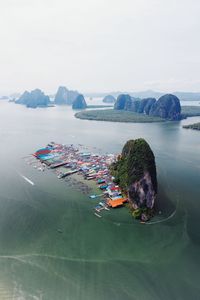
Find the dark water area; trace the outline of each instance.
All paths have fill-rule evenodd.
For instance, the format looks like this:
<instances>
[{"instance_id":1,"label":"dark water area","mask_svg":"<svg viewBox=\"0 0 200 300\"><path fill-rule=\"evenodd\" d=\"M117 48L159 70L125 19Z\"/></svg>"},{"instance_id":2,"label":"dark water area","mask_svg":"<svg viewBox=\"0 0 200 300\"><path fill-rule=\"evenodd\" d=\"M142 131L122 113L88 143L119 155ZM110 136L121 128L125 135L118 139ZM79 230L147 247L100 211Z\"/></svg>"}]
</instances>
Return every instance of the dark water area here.
<instances>
[{"instance_id":1,"label":"dark water area","mask_svg":"<svg viewBox=\"0 0 200 300\"><path fill-rule=\"evenodd\" d=\"M54 107L46 109L31 109L3 101L0 105L0 138L1 142L0 155L1 160L0 201L0 299L82 300L131 299L154 300L167 299L199 299L200 289L199 285L200 215L200 136L199 132L183 129L182 125L200 121L200 117L192 118L177 122L142 124L130 124L88 121L74 118L74 112L68 107ZM97 201L91 199L64 181L59 179L49 170L41 172L26 163L23 158L51 141L68 144L83 144L89 147L95 147L104 153L119 153L127 139L144 137L153 149L156 160L159 184L159 193L157 207L161 214L152 219L149 225L142 225L133 220L126 208L106 211L101 219L94 216L93 209ZM22 177L22 175L33 181L33 186ZM57 232L59 227L63 233Z\"/></svg>"}]
</instances>

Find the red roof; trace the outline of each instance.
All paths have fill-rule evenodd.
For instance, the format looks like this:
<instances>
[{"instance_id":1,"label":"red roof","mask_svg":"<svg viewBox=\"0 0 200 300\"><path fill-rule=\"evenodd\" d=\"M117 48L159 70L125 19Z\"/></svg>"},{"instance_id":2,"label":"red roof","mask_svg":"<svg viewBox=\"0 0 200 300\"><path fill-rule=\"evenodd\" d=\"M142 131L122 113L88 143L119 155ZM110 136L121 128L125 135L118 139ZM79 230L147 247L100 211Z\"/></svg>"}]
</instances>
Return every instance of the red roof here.
<instances>
[{"instance_id":1,"label":"red roof","mask_svg":"<svg viewBox=\"0 0 200 300\"><path fill-rule=\"evenodd\" d=\"M110 190L113 191L118 191L119 189L119 187L111 187Z\"/></svg>"}]
</instances>

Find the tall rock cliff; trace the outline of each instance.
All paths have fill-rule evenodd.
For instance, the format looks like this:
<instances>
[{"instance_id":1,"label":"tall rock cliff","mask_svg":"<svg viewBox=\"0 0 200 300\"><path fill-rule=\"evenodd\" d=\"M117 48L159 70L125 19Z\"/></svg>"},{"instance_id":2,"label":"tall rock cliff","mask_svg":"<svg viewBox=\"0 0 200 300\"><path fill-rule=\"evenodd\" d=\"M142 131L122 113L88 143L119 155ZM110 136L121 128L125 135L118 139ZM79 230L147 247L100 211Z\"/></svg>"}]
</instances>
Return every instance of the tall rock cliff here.
<instances>
[{"instance_id":1,"label":"tall rock cliff","mask_svg":"<svg viewBox=\"0 0 200 300\"><path fill-rule=\"evenodd\" d=\"M16 101L17 104L23 104L29 107L35 108L39 106L49 106L47 105L51 102L50 101L49 97L44 94L40 89L36 89L30 92L25 91L19 99L17 100Z\"/></svg>"},{"instance_id":2,"label":"tall rock cliff","mask_svg":"<svg viewBox=\"0 0 200 300\"><path fill-rule=\"evenodd\" d=\"M75 109L85 109L87 106L84 96L81 94L80 93L74 101L72 105L72 108Z\"/></svg>"},{"instance_id":3,"label":"tall rock cliff","mask_svg":"<svg viewBox=\"0 0 200 300\"><path fill-rule=\"evenodd\" d=\"M159 98L157 102L155 98L148 98L144 99L134 98L127 94L120 94L115 102L114 109L119 110L125 110L134 112L153 116L158 117L165 119L172 120L180 120L181 118L181 109L180 100L175 96L171 94L167 94Z\"/></svg>"},{"instance_id":4,"label":"tall rock cliff","mask_svg":"<svg viewBox=\"0 0 200 300\"><path fill-rule=\"evenodd\" d=\"M145 102L145 107L144 105L143 113L149 115L149 112L151 108L154 104L156 101L156 99L154 98L144 98L146 99L141 100Z\"/></svg>"},{"instance_id":5,"label":"tall rock cliff","mask_svg":"<svg viewBox=\"0 0 200 300\"><path fill-rule=\"evenodd\" d=\"M132 102L131 97L131 96L127 94L122 94L118 96L114 106L114 109L119 110L124 110L125 108L126 106L127 108L127 103L131 103Z\"/></svg>"},{"instance_id":6,"label":"tall rock cliff","mask_svg":"<svg viewBox=\"0 0 200 300\"><path fill-rule=\"evenodd\" d=\"M138 98L131 97L127 99L126 102L124 109L128 111L137 112L138 112L138 111L140 104L141 100Z\"/></svg>"},{"instance_id":7,"label":"tall rock cliff","mask_svg":"<svg viewBox=\"0 0 200 300\"><path fill-rule=\"evenodd\" d=\"M66 87L62 86L60 86L57 91L55 98L55 104L60 105L65 105L63 104L71 105L79 94L77 91L68 90Z\"/></svg>"},{"instance_id":8,"label":"tall rock cliff","mask_svg":"<svg viewBox=\"0 0 200 300\"><path fill-rule=\"evenodd\" d=\"M157 116L163 118L171 120L180 120L181 118L181 109L180 100L174 95L170 94L166 94L158 99L158 101L154 103L151 107L150 112L149 110L149 115L153 116Z\"/></svg>"},{"instance_id":9,"label":"tall rock cliff","mask_svg":"<svg viewBox=\"0 0 200 300\"><path fill-rule=\"evenodd\" d=\"M143 139L137 139L135 140L129 140L123 148L122 153L117 162L111 166L111 172L115 178L116 183L119 185L128 196L130 207L132 211L134 217L139 218L144 221L147 221L151 216L153 212L156 197L157 193L157 180L156 167L154 155L150 147L147 142Z\"/></svg>"}]
</instances>

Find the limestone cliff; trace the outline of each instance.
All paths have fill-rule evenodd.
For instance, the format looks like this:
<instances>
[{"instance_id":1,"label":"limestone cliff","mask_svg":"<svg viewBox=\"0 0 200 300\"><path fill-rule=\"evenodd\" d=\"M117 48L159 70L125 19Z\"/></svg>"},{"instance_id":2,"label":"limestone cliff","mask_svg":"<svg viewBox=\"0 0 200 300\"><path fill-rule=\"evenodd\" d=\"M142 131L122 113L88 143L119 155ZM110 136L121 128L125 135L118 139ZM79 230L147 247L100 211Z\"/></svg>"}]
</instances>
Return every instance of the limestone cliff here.
<instances>
[{"instance_id":1,"label":"limestone cliff","mask_svg":"<svg viewBox=\"0 0 200 300\"><path fill-rule=\"evenodd\" d=\"M155 160L154 155L150 147L147 142L143 139L138 139L134 140L129 140L123 148L122 153L117 162L111 166L111 172L115 178L116 183L119 185L128 196L130 207L132 211L134 217L139 218L144 221L147 221L151 216L153 212L157 191L157 180Z\"/></svg>"},{"instance_id":2,"label":"limestone cliff","mask_svg":"<svg viewBox=\"0 0 200 300\"><path fill-rule=\"evenodd\" d=\"M138 112L138 111L140 105L141 99L132 97L131 97L127 99L124 109L128 111L137 112Z\"/></svg>"},{"instance_id":3,"label":"limestone cliff","mask_svg":"<svg viewBox=\"0 0 200 300\"><path fill-rule=\"evenodd\" d=\"M167 94L159 98L157 102L155 98L146 98L144 99L134 98L127 94L122 94L120 95L119 95L116 102L115 101L114 109L119 110L125 110L148 115L170 120L180 120L181 118L181 111L180 100L175 96L171 94Z\"/></svg>"},{"instance_id":4,"label":"limestone cliff","mask_svg":"<svg viewBox=\"0 0 200 300\"><path fill-rule=\"evenodd\" d=\"M149 110L149 115L153 116L157 116L163 118L171 120L180 120L181 118L181 109L180 100L174 95L170 94L166 94L158 99L158 101L154 103L151 107L150 112Z\"/></svg>"},{"instance_id":5,"label":"limestone cliff","mask_svg":"<svg viewBox=\"0 0 200 300\"><path fill-rule=\"evenodd\" d=\"M75 109L85 109L87 106L85 99L83 95L79 94L75 100L74 101L72 105L72 108Z\"/></svg>"},{"instance_id":6,"label":"limestone cliff","mask_svg":"<svg viewBox=\"0 0 200 300\"><path fill-rule=\"evenodd\" d=\"M68 90L66 87L62 86L61 85L58 89L58 90L55 96L55 104L60 105L65 105L63 104L71 105L79 94L77 91Z\"/></svg>"},{"instance_id":7,"label":"limestone cliff","mask_svg":"<svg viewBox=\"0 0 200 300\"><path fill-rule=\"evenodd\" d=\"M149 112L152 106L156 101L156 99L154 98L144 98L146 99L142 99L142 103L144 103L143 110L142 109L141 114L142 112L147 115L149 115Z\"/></svg>"},{"instance_id":8,"label":"limestone cliff","mask_svg":"<svg viewBox=\"0 0 200 300\"><path fill-rule=\"evenodd\" d=\"M44 107L49 105L50 101L49 97L44 94L40 89L36 89L30 92L26 91L25 91L17 101L16 99L16 103L19 104L23 104L27 106L28 107L35 108L39 106L44 106Z\"/></svg>"},{"instance_id":9,"label":"limestone cliff","mask_svg":"<svg viewBox=\"0 0 200 300\"><path fill-rule=\"evenodd\" d=\"M131 99L130 95L126 94L122 94L118 96L114 106L114 109L119 110L124 110L125 108L125 106L126 108L128 104L126 103L131 103L132 100Z\"/></svg>"}]
</instances>

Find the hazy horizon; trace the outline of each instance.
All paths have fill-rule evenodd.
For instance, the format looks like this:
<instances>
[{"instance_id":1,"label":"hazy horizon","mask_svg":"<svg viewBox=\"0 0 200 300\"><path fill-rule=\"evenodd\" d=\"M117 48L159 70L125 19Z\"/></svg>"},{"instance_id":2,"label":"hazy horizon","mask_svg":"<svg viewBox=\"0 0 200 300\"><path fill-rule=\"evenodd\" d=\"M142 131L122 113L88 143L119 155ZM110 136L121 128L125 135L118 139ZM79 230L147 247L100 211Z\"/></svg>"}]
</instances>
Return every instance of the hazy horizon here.
<instances>
[{"instance_id":1,"label":"hazy horizon","mask_svg":"<svg viewBox=\"0 0 200 300\"><path fill-rule=\"evenodd\" d=\"M8 0L1 0L0 5L0 37L1 41L0 54L0 64L1 68L0 79L0 94L7 94L40 88L48 94L55 93L59 85L63 85L84 93L95 92L101 92L130 91L135 92L149 90L164 92L184 91L193 92L200 91L199 67L200 63L199 53L200 49L200 42L198 38L200 27L199 13L200 9L200 2L196 0L179 0L175 1L153 0L129 0L119 1L87 0L83 1L77 0L72 1L58 0L20 0L16 1Z\"/></svg>"}]
</instances>

